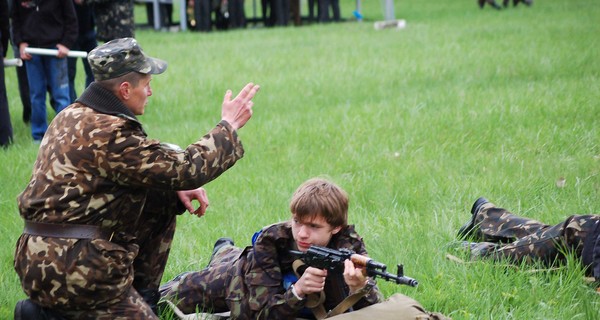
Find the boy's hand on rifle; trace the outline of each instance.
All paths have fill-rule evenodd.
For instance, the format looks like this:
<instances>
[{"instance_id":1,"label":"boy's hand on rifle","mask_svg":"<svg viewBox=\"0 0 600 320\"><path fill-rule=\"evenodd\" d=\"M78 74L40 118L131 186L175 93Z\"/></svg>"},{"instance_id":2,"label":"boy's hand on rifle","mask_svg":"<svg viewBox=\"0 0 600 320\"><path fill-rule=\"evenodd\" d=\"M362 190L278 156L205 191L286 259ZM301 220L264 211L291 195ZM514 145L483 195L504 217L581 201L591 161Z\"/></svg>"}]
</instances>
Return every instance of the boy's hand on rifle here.
<instances>
[{"instance_id":1,"label":"boy's hand on rifle","mask_svg":"<svg viewBox=\"0 0 600 320\"><path fill-rule=\"evenodd\" d=\"M308 267L298 281L294 284L294 288L296 292L300 297L304 297L308 294L313 293L317 293L323 291L325 283L325 279L327 275L327 270L323 270L316 268L312 267Z\"/></svg>"},{"instance_id":2,"label":"boy's hand on rifle","mask_svg":"<svg viewBox=\"0 0 600 320\"><path fill-rule=\"evenodd\" d=\"M344 261L344 271L343 275L344 279L350 290L350 294L354 293L363 288L366 284L367 278L363 273L363 269L355 266L353 262L348 259Z\"/></svg>"}]
</instances>

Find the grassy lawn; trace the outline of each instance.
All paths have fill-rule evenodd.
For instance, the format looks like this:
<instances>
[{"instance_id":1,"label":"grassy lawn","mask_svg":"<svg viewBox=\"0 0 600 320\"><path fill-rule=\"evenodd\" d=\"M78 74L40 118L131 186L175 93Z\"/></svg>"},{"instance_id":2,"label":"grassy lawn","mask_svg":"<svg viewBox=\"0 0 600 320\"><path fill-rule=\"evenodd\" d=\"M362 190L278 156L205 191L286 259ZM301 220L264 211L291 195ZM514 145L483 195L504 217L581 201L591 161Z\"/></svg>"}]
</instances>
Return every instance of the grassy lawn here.
<instances>
[{"instance_id":1,"label":"grassy lawn","mask_svg":"<svg viewBox=\"0 0 600 320\"><path fill-rule=\"evenodd\" d=\"M150 137L181 145L192 143L220 121L220 104L227 88L237 92L249 81L261 84L251 121L239 131L247 155L223 176L206 186L211 203L208 214L200 219L187 214L181 215L164 282L181 272L206 266L215 240L225 235L233 238L240 247L250 244L251 236L260 227L289 217L288 203L295 188L309 177L327 175L351 194L350 220L366 241L370 255L394 271L396 263L404 263L405 274L420 281L418 289L379 281L386 297L398 291L417 299L426 309L441 312L455 319L600 319L600 295L583 280L582 266L571 257L565 265L549 270L534 266L511 266L487 262L459 263L446 258L446 253L466 257L448 249L459 227L469 218L469 210L476 198L483 195L498 205L553 225L572 214L600 213L600 24L600 7L595 0L537 0L531 8L521 5L500 11L479 8L475 1L395 0L395 15L408 23L405 29L374 30L373 22L382 18L381 1L362 1L365 22L350 20L355 1L341 0L345 23L273 28L256 27L212 33L138 31L136 37L146 52L169 62L167 73L154 77L152 98L141 121ZM15 198L27 185L38 148L31 140L29 129L21 120L21 108L14 69L7 69L7 88L16 143L6 150L0 150L0 241L3 245L0 254L0 319L12 318L14 304L25 297L12 266L13 247L22 229ZM79 65L78 92L83 90L83 69ZM565 187L557 188L556 180L565 177Z\"/></svg>"}]
</instances>

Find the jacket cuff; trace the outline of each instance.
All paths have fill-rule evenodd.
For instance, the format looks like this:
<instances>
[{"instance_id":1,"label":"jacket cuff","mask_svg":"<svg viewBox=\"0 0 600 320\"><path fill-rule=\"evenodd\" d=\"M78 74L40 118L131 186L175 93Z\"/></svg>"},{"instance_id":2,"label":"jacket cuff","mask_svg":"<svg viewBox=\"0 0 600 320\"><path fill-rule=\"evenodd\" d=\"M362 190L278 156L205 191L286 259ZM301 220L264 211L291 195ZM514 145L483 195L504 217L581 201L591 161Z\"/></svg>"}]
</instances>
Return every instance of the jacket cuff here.
<instances>
[{"instance_id":1,"label":"jacket cuff","mask_svg":"<svg viewBox=\"0 0 600 320\"><path fill-rule=\"evenodd\" d=\"M294 294L292 290L293 286L289 286L291 287L285 292L284 297L285 300L289 306L295 310L299 310L303 308L305 304L306 299L300 299Z\"/></svg>"}]
</instances>

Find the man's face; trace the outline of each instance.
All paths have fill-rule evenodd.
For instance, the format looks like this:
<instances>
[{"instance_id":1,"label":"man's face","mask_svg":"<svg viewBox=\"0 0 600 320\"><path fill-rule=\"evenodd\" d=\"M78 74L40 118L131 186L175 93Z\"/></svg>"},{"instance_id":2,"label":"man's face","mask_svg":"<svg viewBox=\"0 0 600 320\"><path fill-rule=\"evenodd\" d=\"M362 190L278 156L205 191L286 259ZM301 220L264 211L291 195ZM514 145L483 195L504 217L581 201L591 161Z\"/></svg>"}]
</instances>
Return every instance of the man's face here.
<instances>
[{"instance_id":1,"label":"man's face","mask_svg":"<svg viewBox=\"0 0 600 320\"><path fill-rule=\"evenodd\" d=\"M293 236L297 246L298 250L304 252L308 250L311 245L322 246L326 246L329 242L332 236L341 230L341 227L337 227L333 228L321 215L316 215L314 219L304 221L300 221L293 213L291 223Z\"/></svg>"},{"instance_id":2,"label":"man's face","mask_svg":"<svg viewBox=\"0 0 600 320\"><path fill-rule=\"evenodd\" d=\"M150 82L153 78L149 75L143 77L135 87L130 84L129 88L130 92L128 99L125 101L125 105L136 115L144 115L145 107L148 101L148 97L152 95L152 90L150 86Z\"/></svg>"}]
</instances>

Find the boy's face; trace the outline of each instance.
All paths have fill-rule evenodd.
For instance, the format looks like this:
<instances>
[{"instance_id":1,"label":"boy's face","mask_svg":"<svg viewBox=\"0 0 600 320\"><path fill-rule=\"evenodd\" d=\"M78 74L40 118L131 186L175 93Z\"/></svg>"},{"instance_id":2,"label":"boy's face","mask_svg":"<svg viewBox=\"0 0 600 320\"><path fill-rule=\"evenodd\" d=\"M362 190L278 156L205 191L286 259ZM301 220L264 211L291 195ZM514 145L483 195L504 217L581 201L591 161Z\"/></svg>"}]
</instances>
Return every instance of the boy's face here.
<instances>
[{"instance_id":1,"label":"boy's face","mask_svg":"<svg viewBox=\"0 0 600 320\"><path fill-rule=\"evenodd\" d=\"M291 223L293 236L297 246L298 250L304 252L308 250L311 245L326 246L329 242L332 236L341 230L342 226L333 228L321 215L317 215L312 219L304 221L300 221L293 213Z\"/></svg>"}]
</instances>

